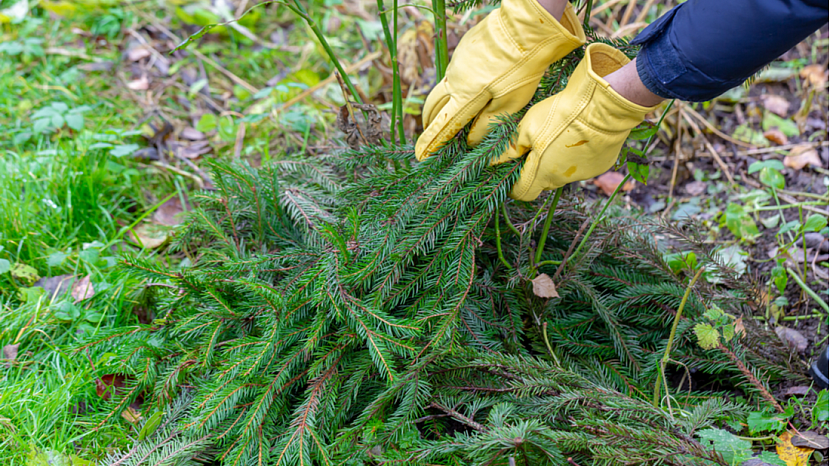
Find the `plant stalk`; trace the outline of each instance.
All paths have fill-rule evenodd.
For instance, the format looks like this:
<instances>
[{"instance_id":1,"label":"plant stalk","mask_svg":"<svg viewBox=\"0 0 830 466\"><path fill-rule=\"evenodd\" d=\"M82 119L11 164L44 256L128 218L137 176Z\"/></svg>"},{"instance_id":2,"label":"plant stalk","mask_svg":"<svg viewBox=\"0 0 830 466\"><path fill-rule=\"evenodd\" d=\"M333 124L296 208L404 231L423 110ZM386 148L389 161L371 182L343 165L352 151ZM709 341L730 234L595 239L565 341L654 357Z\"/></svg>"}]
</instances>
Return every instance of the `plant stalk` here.
<instances>
[{"instance_id":1,"label":"plant stalk","mask_svg":"<svg viewBox=\"0 0 830 466\"><path fill-rule=\"evenodd\" d=\"M449 61L448 54L446 26L446 11L445 0L432 0L432 5L435 15L435 54L436 82L440 82L444 78Z\"/></svg>"},{"instance_id":2,"label":"plant stalk","mask_svg":"<svg viewBox=\"0 0 830 466\"><path fill-rule=\"evenodd\" d=\"M496 212L495 217L496 243L498 256L500 260L507 269L512 271L513 267L507 262L503 254L501 239L500 226L500 216L498 212Z\"/></svg>"},{"instance_id":3,"label":"plant stalk","mask_svg":"<svg viewBox=\"0 0 830 466\"><path fill-rule=\"evenodd\" d=\"M393 28L390 32L389 23L385 14L381 13L380 18L386 44L389 51L393 77L393 88L392 109L390 117L390 136L393 146L396 140L395 132L398 131L398 137L402 144L406 143L403 125L402 98L402 92L398 60L397 57L397 0L394 0L392 14ZM383 12L383 0L377 0L378 10Z\"/></svg>"},{"instance_id":4,"label":"plant stalk","mask_svg":"<svg viewBox=\"0 0 830 466\"><path fill-rule=\"evenodd\" d=\"M658 379L655 384L655 390L652 404L656 408L659 403L661 380L665 381L665 377L664 373L665 367L669 360L678 325L688 298L694 285L705 269L701 267L692 279L686 289L675 316L670 333L665 352L659 364L659 370L657 375Z\"/></svg>"},{"instance_id":5,"label":"plant stalk","mask_svg":"<svg viewBox=\"0 0 830 466\"><path fill-rule=\"evenodd\" d=\"M824 300L805 284L795 271L787 267L786 269L788 273L799 285L804 291L806 293L816 301L825 311L830 312L830 307Z\"/></svg>"},{"instance_id":6,"label":"plant stalk","mask_svg":"<svg viewBox=\"0 0 830 466\"><path fill-rule=\"evenodd\" d=\"M541 260L541 256L543 251L547 236L548 236L554 214L563 191L564 187L560 187L555 192L553 200L549 208L548 214L546 218L536 251L534 263L538 264Z\"/></svg>"}]
</instances>

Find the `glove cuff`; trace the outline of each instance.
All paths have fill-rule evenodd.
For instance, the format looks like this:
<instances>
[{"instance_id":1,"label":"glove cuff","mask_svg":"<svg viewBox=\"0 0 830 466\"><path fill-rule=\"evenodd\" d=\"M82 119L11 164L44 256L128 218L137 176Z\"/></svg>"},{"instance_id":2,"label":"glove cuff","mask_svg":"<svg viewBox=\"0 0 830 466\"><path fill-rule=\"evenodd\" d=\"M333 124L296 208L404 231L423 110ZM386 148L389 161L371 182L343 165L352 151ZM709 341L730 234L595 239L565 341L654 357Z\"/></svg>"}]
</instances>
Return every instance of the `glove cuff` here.
<instances>
[{"instance_id":1,"label":"glove cuff","mask_svg":"<svg viewBox=\"0 0 830 466\"><path fill-rule=\"evenodd\" d=\"M633 103L616 92L604 78L629 63L630 59L618 50L608 45L600 43L593 43L587 47L585 56L570 78L568 83L574 83L578 95L586 96L591 102L591 112L583 112L581 117L586 123L604 131L612 132L627 131L641 123L647 114L661 106L646 107Z\"/></svg>"}]
</instances>

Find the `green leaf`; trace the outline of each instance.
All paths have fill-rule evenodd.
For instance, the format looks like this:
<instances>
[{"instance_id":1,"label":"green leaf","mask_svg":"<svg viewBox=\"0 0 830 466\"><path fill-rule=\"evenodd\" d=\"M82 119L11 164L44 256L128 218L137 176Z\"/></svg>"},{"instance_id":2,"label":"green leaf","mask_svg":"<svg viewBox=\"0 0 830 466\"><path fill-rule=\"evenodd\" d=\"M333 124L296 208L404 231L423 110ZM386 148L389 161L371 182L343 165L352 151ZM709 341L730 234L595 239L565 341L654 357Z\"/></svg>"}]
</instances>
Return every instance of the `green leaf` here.
<instances>
[{"instance_id":1,"label":"green leaf","mask_svg":"<svg viewBox=\"0 0 830 466\"><path fill-rule=\"evenodd\" d=\"M212 131L216 129L216 116L211 113L204 113L197 124L195 129L204 133Z\"/></svg>"},{"instance_id":2,"label":"green leaf","mask_svg":"<svg viewBox=\"0 0 830 466\"><path fill-rule=\"evenodd\" d=\"M21 287L19 290L19 297L21 301L28 303L36 303L45 293L45 288L39 287Z\"/></svg>"},{"instance_id":3,"label":"green leaf","mask_svg":"<svg viewBox=\"0 0 830 466\"><path fill-rule=\"evenodd\" d=\"M824 228L828 226L828 218L817 214L813 214L808 217L804 225L804 230L811 232L817 232Z\"/></svg>"},{"instance_id":4,"label":"green leaf","mask_svg":"<svg viewBox=\"0 0 830 466\"><path fill-rule=\"evenodd\" d=\"M780 160L772 159L770 160L754 162L748 168L747 173L752 174L760 171L764 168L770 168L775 169L780 171L786 168Z\"/></svg>"},{"instance_id":5,"label":"green leaf","mask_svg":"<svg viewBox=\"0 0 830 466\"><path fill-rule=\"evenodd\" d=\"M37 270L33 267L30 266L23 263L16 263L11 269L11 273L12 277L21 281L28 285L30 285L40 279Z\"/></svg>"},{"instance_id":6,"label":"green leaf","mask_svg":"<svg viewBox=\"0 0 830 466\"><path fill-rule=\"evenodd\" d=\"M734 328L734 324L728 324L721 327L721 331L723 335L724 341L728 342L732 340L735 334Z\"/></svg>"},{"instance_id":7,"label":"green leaf","mask_svg":"<svg viewBox=\"0 0 830 466\"><path fill-rule=\"evenodd\" d=\"M794 137L800 134L797 124L792 120L783 118L771 112L766 112L762 121L762 127L764 131L777 127L783 134L789 137Z\"/></svg>"},{"instance_id":8,"label":"green leaf","mask_svg":"<svg viewBox=\"0 0 830 466\"><path fill-rule=\"evenodd\" d=\"M735 236L739 238L751 240L759 235L759 231L754 221L742 205L730 202L724 215L725 219L725 223L728 228Z\"/></svg>"},{"instance_id":9,"label":"green leaf","mask_svg":"<svg viewBox=\"0 0 830 466\"><path fill-rule=\"evenodd\" d=\"M781 459L777 454L770 451L763 451L756 457L763 462L771 465L782 466L790 466L786 462Z\"/></svg>"},{"instance_id":10,"label":"green leaf","mask_svg":"<svg viewBox=\"0 0 830 466\"><path fill-rule=\"evenodd\" d=\"M117 146L110 151L110 155L116 157L120 157L132 155L135 152L141 147L137 144L125 144Z\"/></svg>"},{"instance_id":11,"label":"green leaf","mask_svg":"<svg viewBox=\"0 0 830 466\"><path fill-rule=\"evenodd\" d=\"M151 435L156 431L160 424L164 413L163 411L158 411L151 416L144 425L139 432L138 436L138 440L142 441Z\"/></svg>"},{"instance_id":12,"label":"green leaf","mask_svg":"<svg viewBox=\"0 0 830 466\"><path fill-rule=\"evenodd\" d=\"M778 189L784 189L786 185L784 177L780 171L776 169L769 167L763 167L760 172L760 181L764 184L771 187Z\"/></svg>"},{"instance_id":13,"label":"green leaf","mask_svg":"<svg viewBox=\"0 0 830 466\"><path fill-rule=\"evenodd\" d=\"M39 119L34 121L33 128L32 128L35 133L43 133L49 129L50 119L45 118L43 119Z\"/></svg>"},{"instance_id":14,"label":"green leaf","mask_svg":"<svg viewBox=\"0 0 830 466\"><path fill-rule=\"evenodd\" d=\"M104 314L100 313L94 313L96 312L85 314L84 319L92 323L98 323L102 321L104 317Z\"/></svg>"},{"instance_id":15,"label":"green leaf","mask_svg":"<svg viewBox=\"0 0 830 466\"><path fill-rule=\"evenodd\" d=\"M771 271L771 279L773 283L776 287L780 294L784 294L788 281L788 275L784 268L780 266L775 266Z\"/></svg>"},{"instance_id":16,"label":"green leaf","mask_svg":"<svg viewBox=\"0 0 830 466\"><path fill-rule=\"evenodd\" d=\"M711 324L700 323L694 326L694 331L698 339L698 344L704 349L713 349L719 347L719 338L720 336L717 330Z\"/></svg>"},{"instance_id":17,"label":"green leaf","mask_svg":"<svg viewBox=\"0 0 830 466\"><path fill-rule=\"evenodd\" d=\"M830 397L827 389L822 389L819 393L812 411L813 422L817 424L819 422L827 422L830 418Z\"/></svg>"},{"instance_id":18,"label":"green leaf","mask_svg":"<svg viewBox=\"0 0 830 466\"><path fill-rule=\"evenodd\" d=\"M784 416L785 413L779 414L770 414L763 412L751 412L747 419L747 425L751 434L770 433L778 434L786 428L788 416Z\"/></svg>"},{"instance_id":19,"label":"green leaf","mask_svg":"<svg viewBox=\"0 0 830 466\"><path fill-rule=\"evenodd\" d=\"M738 466L744 461L752 456L752 445L751 441L743 440L732 434L722 429L707 429L696 433L705 448L712 449L721 454L726 462L733 466Z\"/></svg>"},{"instance_id":20,"label":"green leaf","mask_svg":"<svg viewBox=\"0 0 830 466\"><path fill-rule=\"evenodd\" d=\"M74 114L69 114L65 116L66 124L72 129L76 131L83 129L84 123L84 118L82 114L78 113L72 113Z\"/></svg>"},{"instance_id":21,"label":"green leaf","mask_svg":"<svg viewBox=\"0 0 830 466\"><path fill-rule=\"evenodd\" d=\"M801 223L797 220L793 220L784 224L780 227L778 232L777 235L781 235L789 231L796 230L794 229L799 229L801 227Z\"/></svg>"},{"instance_id":22,"label":"green leaf","mask_svg":"<svg viewBox=\"0 0 830 466\"><path fill-rule=\"evenodd\" d=\"M59 251L49 255L47 258L47 264L51 267L55 267L61 265L68 256L68 254Z\"/></svg>"},{"instance_id":23,"label":"green leaf","mask_svg":"<svg viewBox=\"0 0 830 466\"><path fill-rule=\"evenodd\" d=\"M656 134L659 128L656 125L644 123L639 126L632 129L629 135L629 138L637 140L644 140Z\"/></svg>"},{"instance_id":24,"label":"green leaf","mask_svg":"<svg viewBox=\"0 0 830 466\"><path fill-rule=\"evenodd\" d=\"M3 274L8 272L11 270L11 266L9 261L5 259L0 259L0 274Z\"/></svg>"},{"instance_id":25,"label":"green leaf","mask_svg":"<svg viewBox=\"0 0 830 466\"><path fill-rule=\"evenodd\" d=\"M645 164L640 164L629 161L627 165L629 172L634 179L644 184L647 184L649 173L649 165Z\"/></svg>"}]
</instances>

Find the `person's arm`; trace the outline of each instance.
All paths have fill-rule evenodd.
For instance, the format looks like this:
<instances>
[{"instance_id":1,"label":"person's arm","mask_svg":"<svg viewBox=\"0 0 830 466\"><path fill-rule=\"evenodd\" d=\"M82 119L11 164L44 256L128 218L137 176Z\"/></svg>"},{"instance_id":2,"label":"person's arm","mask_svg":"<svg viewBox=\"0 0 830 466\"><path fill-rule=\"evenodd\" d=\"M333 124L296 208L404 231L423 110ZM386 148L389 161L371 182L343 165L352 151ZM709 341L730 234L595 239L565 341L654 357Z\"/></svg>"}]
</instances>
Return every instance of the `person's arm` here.
<instances>
[{"instance_id":1,"label":"person's arm","mask_svg":"<svg viewBox=\"0 0 830 466\"><path fill-rule=\"evenodd\" d=\"M641 93L644 88L655 96L705 102L742 83L750 76L800 42L828 21L828 2L817 0L690 0L675 7L645 29L630 43L643 45L635 61L626 67L626 82ZM637 76L633 75L632 68L636 68ZM609 82L621 77L610 77Z\"/></svg>"}]
</instances>

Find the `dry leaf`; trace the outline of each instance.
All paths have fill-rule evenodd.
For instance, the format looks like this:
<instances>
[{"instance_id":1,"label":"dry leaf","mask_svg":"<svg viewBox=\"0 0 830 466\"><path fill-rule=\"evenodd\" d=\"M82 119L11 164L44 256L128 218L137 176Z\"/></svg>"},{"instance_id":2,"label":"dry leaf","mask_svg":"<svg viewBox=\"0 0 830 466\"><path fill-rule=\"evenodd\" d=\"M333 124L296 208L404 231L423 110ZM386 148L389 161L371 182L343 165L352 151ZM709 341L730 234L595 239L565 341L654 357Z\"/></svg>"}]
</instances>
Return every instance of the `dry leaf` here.
<instances>
[{"instance_id":1,"label":"dry leaf","mask_svg":"<svg viewBox=\"0 0 830 466\"><path fill-rule=\"evenodd\" d=\"M351 149L357 149L365 145L375 145L383 138L388 135L389 123L389 119L387 115L380 112L374 105L368 104L351 104L353 115L350 112L348 105L341 106L336 119L336 123L338 127L346 136L346 141ZM355 121L351 118L354 116Z\"/></svg>"},{"instance_id":2,"label":"dry leaf","mask_svg":"<svg viewBox=\"0 0 830 466\"><path fill-rule=\"evenodd\" d=\"M742 316L736 319L733 324L734 330L735 335L741 338L745 336L746 332L745 327L742 321Z\"/></svg>"},{"instance_id":3,"label":"dry leaf","mask_svg":"<svg viewBox=\"0 0 830 466\"><path fill-rule=\"evenodd\" d=\"M6 345L2 348L3 358L7 362L7 367L11 367L11 365L16 359L18 354L19 344L10 344Z\"/></svg>"},{"instance_id":4,"label":"dry leaf","mask_svg":"<svg viewBox=\"0 0 830 466\"><path fill-rule=\"evenodd\" d=\"M803 396L810 392L810 386L794 386L787 389L783 394L785 396L796 396L794 395Z\"/></svg>"},{"instance_id":5,"label":"dry leaf","mask_svg":"<svg viewBox=\"0 0 830 466\"><path fill-rule=\"evenodd\" d=\"M183 211L180 199L175 196L162 204L153 214L153 220L157 223L168 226L176 226L180 224Z\"/></svg>"},{"instance_id":6,"label":"dry leaf","mask_svg":"<svg viewBox=\"0 0 830 466\"><path fill-rule=\"evenodd\" d=\"M693 181L689 183L685 186L686 192L691 196L697 196L705 192L707 187L707 183L700 181Z\"/></svg>"},{"instance_id":7,"label":"dry leaf","mask_svg":"<svg viewBox=\"0 0 830 466\"><path fill-rule=\"evenodd\" d=\"M554 282L549 275L542 273L532 280L534 294L539 297L544 298L559 298Z\"/></svg>"},{"instance_id":8,"label":"dry leaf","mask_svg":"<svg viewBox=\"0 0 830 466\"><path fill-rule=\"evenodd\" d=\"M132 90L145 90L149 89L149 82L146 76L142 76L141 78L131 81L127 83L127 87Z\"/></svg>"},{"instance_id":9,"label":"dry leaf","mask_svg":"<svg viewBox=\"0 0 830 466\"><path fill-rule=\"evenodd\" d=\"M122 418L123 418L128 422L132 424L136 424L141 420L141 416L138 410L135 409L129 406L121 413Z\"/></svg>"},{"instance_id":10,"label":"dry leaf","mask_svg":"<svg viewBox=\"0 0 830 466\"><path fill-rule=\"evenodd\" d=\"M88 275L80 280L76 281L72 287L71 295L76 303L93 297L95 293L94 288L91 282L91 275Z\"/></svg>"},{"instance_id":11,"label":"dry leaf","mask_svg":"<svg viewBox=\"0 0 830 466\"><path fill-rule=\"evenodd\" d=\"M134 62L149 57L151 54L151 52L146 46L140 45L130 48L127 52L127 57L128 61Z\"/></svg>"},{"instance_id":12,"label":"dry leaf","mask_svg":"<svg viewBox=\"0 0 830 466\"><path fill-rule=\"evenodd\" d=\"M786 118L788 114L789 106L790 105L788 100L782 96L769 94L767 95L762 95L761 99L763 106L765 109L782 117Z\"/></svg>"},{"instance_id":13,"label":"dry leaf","mask_svg":"<svg viewBox=\"0 0 830 466\"><path fill-rule=\"evenodd\" d=\"M819 87L824 85L828 82L827 67L816 64L812 64L804 67L799 73L800 77L807 81L811 85L815 87Z\"/></svg>"},{"instance_id":14,"label":"dry leaf","mask_svg":"<svg viewBox=\"0 0 830 466\"><path fill-rule=\"evenodd\" d=\"M783 132L776 128L771 129L766 131L762 134L766 139L774 143L779 145L783 145L788 143L788 138Z\"/></svg>"},{"instance_id":15,"label":"dry leaf","mask_svg":"<svg viewBox=\"0 0 830 466\"><path fill-rule=\"evenodd\" d=\"M799 144L792 148L784 160L784 165L792 169L800 170L809 165L816 167L822 167L822 161L816 149L810 144Z\"/></svg>"},{"instance_id":16,"label":"dry leaf","mask_svg":"<svg viewBox=\"0 0 830 466\"><path fill-rule=\"evenodd\" d=\"M780 440L776 446L776 451L780 459L784 461L789 466L808 466L808 460L813 451L813 448L798 447L793 445L791 441L793 435L789 432L784 432L779 438Z\"/></svg>"},{"instance_id":17,"label":"dry leaf","mask_svg":"<svg viewBox=\"0 0 830 466\"><path fill-rule=\"evenodd\" d=\"M806 350L808 343L807 339L798 331L787 327L780 326L775 329L776 333L781 340L781 341L795 349L800 353Z\"/></svg>"},{"instance_id":18,"label":"dry leaf","mask_svg":"<svg viewBox=\"0 0 830 466\"><path fill-rule=\"evenodd\" d=\"M61 275L52 277L43 277L36 282L33 285L44 289L49 296L60 296L69 290L74 280L74 276L70 274Z\"/></svg>"},{"instance_id":19,"label":"dry leaf","mask_svg":"<svg viewBox=\"0 0 830 466\"><path fill-rule=\"evenodd\" d=\"M134 241L147 249L155 249L163 245L167 241L168 237L167 232L165 231L157 225L154 225L145 223L135 227L132 231L132 236Z\"/></svg>"},{"instance_id":20,"label":"dry leaf","mask_svg":"<svg viewBox=\"0 0 830 466\"><path fill-rule=\"evenodd\" d=\"M815 432L809 431L805 431L803 432L798 432L791 440L792 445L799 447L804 447L819 450L829 449L830 445L827 435L821 435Z\"/></svg>"},{"instance_id":21,"label":"dry leaf","mask_svg":"<svg viewBox=\"0 0 830 466\"><path fill-rule=\"evenodd\" d=\"M181 138L193 141L197 141L205 139L206 137L204 133L191 127L186 127L181 131L180 136Z\"/></svg>"},{"instance_id":22,"label":"dry leaf","mask_svg":"<svg viewBox=\"0 0 830 466\"><path fill-rule=\"evenodd\" d=\"M623 181L624 177L620 172L609 171L594 179L593 183L601 189L605 194L605 195L610 197L619 184ZM635 186L634 180L629 180L622 188L623 191L631 191Z\"/></svg>"},{"instance_id":23,"label":"dry leaf","mask_svg":"<svg viewBox=\"0 0 830 466\"><path fill-rule=\"evenodd\" d=\"M96 394L104 400L108 400L112 395L125 386L125 376L117 374L106 374L96 380Z\"/></svg>"}]
</instances>

